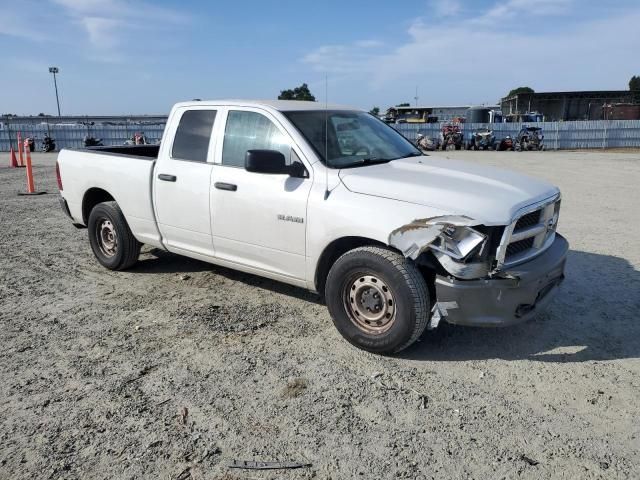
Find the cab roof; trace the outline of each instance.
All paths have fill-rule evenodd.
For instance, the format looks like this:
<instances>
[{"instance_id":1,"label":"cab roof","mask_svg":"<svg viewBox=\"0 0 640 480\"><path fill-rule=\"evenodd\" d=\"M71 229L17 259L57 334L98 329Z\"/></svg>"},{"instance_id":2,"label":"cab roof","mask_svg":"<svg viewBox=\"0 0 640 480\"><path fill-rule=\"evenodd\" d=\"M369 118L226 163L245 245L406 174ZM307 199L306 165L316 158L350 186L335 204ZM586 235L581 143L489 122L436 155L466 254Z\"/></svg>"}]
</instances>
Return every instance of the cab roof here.
<instances>
[{"instance_id":1,"label":"cab roof","mask_svg":"<svg viewBox=\"0 0 640 480\"><path fill-rule=\"evenodd\" d=\"M352 111L356 110L360 111L361 109L344 105L330 104L326 105L325 103L308 101L282 100L254 100L232 99L224 99L222 100L196 100L177 103L175 107L211 106L248 107L266 107L278 111L290 111L329 110L347 110Z\"/></svg>"}]
</instances>

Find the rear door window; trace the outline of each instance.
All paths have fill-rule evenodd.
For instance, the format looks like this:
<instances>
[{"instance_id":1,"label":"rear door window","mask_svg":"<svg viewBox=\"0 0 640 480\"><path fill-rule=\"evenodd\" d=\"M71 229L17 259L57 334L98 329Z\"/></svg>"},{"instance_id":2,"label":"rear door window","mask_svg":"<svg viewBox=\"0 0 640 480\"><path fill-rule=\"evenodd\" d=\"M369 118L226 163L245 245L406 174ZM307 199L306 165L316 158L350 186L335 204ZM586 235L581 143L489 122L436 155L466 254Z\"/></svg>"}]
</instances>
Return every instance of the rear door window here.
<instances>
[{"instance_id":1,"label":"rear door window","mask_svg":"<svg viewBox=\"0 0 640 480\"><path fill-rule=\"evenodd\" d=\"M199 162L206 162L210 142L212 134L212 130L216 114L216 110L188 110L183 113L178 126L173 143L171 157L175 159Z\"/></svg>"}]
</instances>

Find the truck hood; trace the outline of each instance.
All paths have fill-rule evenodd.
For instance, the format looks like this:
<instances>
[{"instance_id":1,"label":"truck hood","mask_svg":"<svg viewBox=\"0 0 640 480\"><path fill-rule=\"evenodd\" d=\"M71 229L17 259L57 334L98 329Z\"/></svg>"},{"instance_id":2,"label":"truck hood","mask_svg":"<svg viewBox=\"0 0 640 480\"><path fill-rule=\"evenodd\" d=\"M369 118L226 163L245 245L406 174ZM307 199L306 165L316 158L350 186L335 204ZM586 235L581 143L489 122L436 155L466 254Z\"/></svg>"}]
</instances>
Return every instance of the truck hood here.
<instances>
[{"instance_id":1,"label":"truck hood","mask_svg":"<svg viewBox=\"0 0 640 480\"><path fill-rule=\"evenodd\" d=\"M388 163L340 170L340 177L346 188L352 192L403 201L436 208L450 214L467 216L484 225L508 225L517 211L526 206L548 198L558 193L558 188L543 181L517 173L483 165L443 158L422 156L396 160Z\"/></svg>"}]
</instances>

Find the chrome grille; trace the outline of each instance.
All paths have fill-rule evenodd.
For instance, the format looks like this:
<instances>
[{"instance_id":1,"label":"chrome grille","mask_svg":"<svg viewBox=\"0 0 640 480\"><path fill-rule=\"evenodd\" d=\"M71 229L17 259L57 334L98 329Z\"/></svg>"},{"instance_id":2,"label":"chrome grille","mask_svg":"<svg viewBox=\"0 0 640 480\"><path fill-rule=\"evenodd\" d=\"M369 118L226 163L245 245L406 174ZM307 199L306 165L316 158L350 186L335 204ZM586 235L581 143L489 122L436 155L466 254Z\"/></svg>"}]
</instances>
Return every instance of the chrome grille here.
<instances>
[{"instance_id":1,"label":"chrome grille","mask_svg":"<svg viewBox=\"0 0 640 480\"><path fill-rule=\"evenodd\" d=\"M530 213L524 215L517 221L515 226L515 230L517 230L532 226L538 224L540 218L541 210L537 210Z\"/></svg>"},{"instance_id":2,"label":"chrome grille","mask_svg":"<svg viewBox=\"0 0 640 480\"><path fill-rule=\"evenodd\" d=\"M516 254L520 253L529 249L533 247L534 237L530 237L525 239L510 243L507 247L506 253L506 257L508 258Z\"/></svg>"},{"instance_id":3,"label":"chrome grille","mask_svg":"<svg viewBox=\"0 0 640 480\"><path fill-rule=\"evenodd\" d=\"M524 209L512 220L511 224L506 227L496 254L497 268L514 265L527 260L543 252L554 241L560 206L560 199L558 194L557 196Z\"/></svg>"}]
</instances>

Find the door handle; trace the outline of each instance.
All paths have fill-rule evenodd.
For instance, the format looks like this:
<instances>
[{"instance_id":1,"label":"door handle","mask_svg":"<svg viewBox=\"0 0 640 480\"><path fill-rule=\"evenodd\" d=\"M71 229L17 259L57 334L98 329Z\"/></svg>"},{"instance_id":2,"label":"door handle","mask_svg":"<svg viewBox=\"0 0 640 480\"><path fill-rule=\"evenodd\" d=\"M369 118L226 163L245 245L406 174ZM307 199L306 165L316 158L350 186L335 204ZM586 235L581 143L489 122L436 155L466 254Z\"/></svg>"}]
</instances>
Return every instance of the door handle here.
<instances>
[{"instance_id":1,"label":"door handle","mask_svg":"<svg viewBox=\"0 0 640 480\"><path fill-rule=\"evenodd\" d=\"M172 182L176 182L177 178L176 176L167 174L158 174L158 179L160 180Z\"/></svg>"},{"instance_id":2,"label":"door handle","mask_svg":"<svg viewBox=\"0 0 640 480\"><path fill-rule=\"evenodd\" d=\"M237 189L237 185L229 183L221 182L215 182L213 186L217 189L231 191L236 191Z\"/></svg>"}]
</instances>

